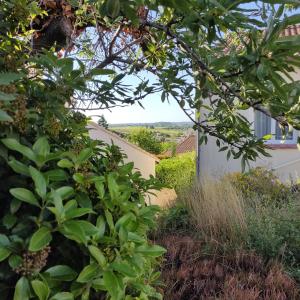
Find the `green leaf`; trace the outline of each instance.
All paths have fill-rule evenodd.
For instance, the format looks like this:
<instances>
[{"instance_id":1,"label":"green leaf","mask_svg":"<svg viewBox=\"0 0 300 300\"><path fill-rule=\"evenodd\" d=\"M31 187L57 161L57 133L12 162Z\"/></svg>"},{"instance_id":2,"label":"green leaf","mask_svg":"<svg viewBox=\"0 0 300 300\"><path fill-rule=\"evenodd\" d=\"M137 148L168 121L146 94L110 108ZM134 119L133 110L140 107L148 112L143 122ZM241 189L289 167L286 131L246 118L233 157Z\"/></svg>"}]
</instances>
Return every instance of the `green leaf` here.
<instances>
[{"instance_id":1,"label":"green leaf","mask_svg":"<svg viewBox=\"0 0 300 300\"><path fill-rule=\"evenodd\" d=\"M7 247L8 246L10 245L10 242L6 235L2 234L0 234L0 262L6 259L11 253L12 252L8 250Z\"/></svg>"},{"instance_id":2,"label":"green leaf","mask_svg":"<svg viewBox=\"0 0 300 300\"><path fill-rule=\"evenodd\" d=\"M95 213L92 209L86 208L75 208L66 212L66 219L71 219L80 217L87 214L94 213Z\"/></svg>"},{"instance_id":3,"label":"green leaf","mask_svg":"<svg viewBox=\"0 0 300 300\"><path fill-rule=\"evenodd\" d=\"M272 134L268 134L263 136L263 140L268 140L272 139Z\"/></svg>"},{"instance_id":4,"label":"green leaf","mask_svg":"<svg viewBox=\"0 0 300 300\"><path fill-rule=\"evenodd\" d=\"M15 287L14 297L13 300L29 300L30 296L30 288L29 283L27 278L23 276L18 281Z\"/></svg>"},{"instance_id":5,"label":"green leaf","mask_svg":"<svg viewBox=\"0 0 300 300\"><path fill-rule=\"evenodd\" d=\"M11 201L10 206L10 211L13 215L14 214L18 211L21 206L21 204L22 202L15 198L14 197Z\"/></svg>"},{"instance_id":6,"label":"green leaf","mask_svg":"<svg viewBox=\"0 0 300 300\"><path fill-rule=\"evenodd\" d=\"M120 11L120 1L118 0L107 0L106 4L106 8L108 15L112 17L112 18L116 18L119 15Z\"/></svg>"},{"instance_id":7,"label":"green leaf","mask_svg":"<svg viewBox=\"0 0 300 300\"><path fill-rule=\"evenodd\" d=\"M66 213L72 210L77 208L78 206L78 204L76 200L72 199L73 200L69 200L64 206L64 209Z\"/></svg>"},{"instance_id":8,"label":"green leaf","mask_svg":"<svg viewBox=\"0 0 300 300\"><path fill-rule=\"evenodd\" d=\"M111 262L111 267L116 271L126 276L131 277L135 277L137 274L133 268L131 267L129 263L125 262L113 262L112 264Z\"/></svg>"},{"instance_id":9,"label":"green leaf","mask_svg":"<svg viewBox=\"0 0 300 300\"><path fill-rule=\"evenodd\" d=\"M50 146L48 142L46 137L41 137L34 143L33 147L33 151L38 155L43 156L41 157L46 157L50 152Z\"/></svg>"},{"instance_id":10,"label":"green leaf","mask_svg":"<svg viewBox=\"0 0 300 300\"><path fill-rule=\"evenodd\" d=\"M44 173L45 178L48 178L49 181L59 182L60 181L64 181L68 179L68 175L64 170L60 169L53 169L55 170L50 170Z\"/></svg>"},{"instance_id":11,"label":"green leaf","mask_svg":"<svg viewBox=\"0 0 300 300\"><path fill-rule=\"evenodd\" d=\"M61 281L73 281L77 276L77 274L73 269L66 265L57 265L50 268L45 271L45 274L49 275L51 279Z\"/></svg>"},{"instance_id":12,"label":"green leaf","mask_svg":"<svg viewBox=\"0 0 300 300\"><path fill-rule=\"evenodd\" d=\"M31 191L24 188L13 188L8 191L12 194L10 195L12 195L19 200L39 207L40 206L38 201L34 195Z\"/></svg>"},{"instance_id":13,"label":"green leaf","mask_svg":"<svg viewBox=\"0 0 300 300\"><path fill-rule=\"evenodd\" d=\"M6 112L1 109L0 110L0 122L12 122L13 120Z\"/></svg>"},{"instance_id":14,"label":"green leaf","mask_svg":"<svg viewBox=\"0 0 300 300\"><path fill-rule=\"evenodd\" d=\"M42 173L35 168L31 166L30 165L29 170L30 174L35 184L37 194L42 198L46 197L47 187L46 181Z\"/></svg>"},{"instance_id":15,"label":"green leaf","mask_svg":"<svg viewBox=\"0 0 300 300\"><path fill-rule=\"evenodd\" d=\"M96 68L90 71L90 75L94 76L103 75L110 75L115 74L115 71L111 69L102 69Z\"/></svg>"},{"instance_id":16,"label":"green leaf","mask_svg":"<svg viewBox=\"0 0 300 300\"><path fill-rule=\"evenodd\" d=\"M66 159L61 159L57 164L59 167L64 168L70 169L71 168L74 166L72 162L70 160Z\"/></svg>"},{"instance_id":17,"label":"green leaf","mask_svg":"<svg viewBox=\"0 0 300 300\"><path fill-rule=\"evenodd\" d=\"M16 99L16 95L14 94L8 94L1 91L0 92L0 101L12 101Z\"/></svg>"},{"instance_id":18,"label":"green leaf","mask_svg":"<svg viewBox=\"0 0 300 300\"><path fill-rule=\"evenodd\" d=\"M116 222L115 226L116 230L118 230L120 226L126 227L131 221L136 219L136 218L132 212L129 212L124 215Z\"/></svg>"},{"instance_id":19,"label":"green leaf","mask_svg":"<svg viewBox=\"0 0 300 300\"><path fill-rule=\"evenodd\" d=\"M84 208L88 208L92 209L93 207L92 201L91 200L88 195L88 194L82 192L78 192L77 190L76 195L76 200L80 207Z\"/></svg>"},{"instance_id":20,"label":"green leaf","mask_svg":"<svg viewBox=\"0 0 300 300\"><path fill-rule=\"evenodd\" d=\"M93 239L97 241L102 240L100 239L104 236L106 225L105 221L103 217L104 216L99 216L97 219L96 226L98 231L93 237Z\"/></svg>"},{"instance_id":21,"label":"green leaf","mask_svg":"<svg viewBox=\"0 0 300 300\"><path fill-rule=\"evenodd\" d=\"M26 176L30 176L28 167L24 164L18 161L18 160L13 159L9 161L8 164L16 173L21 174Z\"/></svg>"},{"instance_id":22,"label":"green leaf","mask_svg":"<svg viewBox=\"0 0 300 300\"><path fill-rule=\"evenodd\" d=\"M76 281L81 283L85 283L91 281L97 276L99 271L100 271L98 265L96 264L91 264L84 267L84 268L80 273Z\"/></svg>"},{"instance_id":23,"label":"green leaf","mask_svg":"<svg viewBox=\"0 0 300 300\"><path fill-rule=\"evenodd\" d=\"M152 245L142 245L136 248L136 250L137 253L140 253L146 256L157 257L158 257L164 254L166 251L163 247L156 245L150 246Z\"/></svg>"},{"instance_id":24,"label":"green leaf","mask_svg":"<svg viewBox=\"0 0 300 300\"><path fill-rule=\"evenodd\" d=\"M72 293L68 292L61 292L54 295L54 296L49 299L51 300L74 300L74 295Z\"/></svg>"},{"instance_id":25,"label":"green leaf","mask_svg":"<svg viewBox=\"0 0 300 300\"><path fill-rule=\"evenodd\" d=\"M9 258L9 261L8 261L11 268L14 269L20 266L21 265L23 260L21 256L13 254L13 256L12 254Z\"/></svg>"},{"instance_id":26,"label":"green leaf","mask_svg":"<svg viewBox=\"0 0 300 300\"><path fill-rule=\"evenodd\" d=\"M0 246L5 247L9 245L10 243L10 242L7 236L3 234L0 234Z\"/></svg>"},{"instance_id":27,"label":"green leaf","mask_svg":"<svg viewBox=\"0 0 300 300\"><path fill-rule=\"evenodd\" d=\"M101 250L95 246L92 245L88 247L89 250L93 258L94 257L98 263L103 269L104 266L105 268L106 262L107 264L106 259Z\"/></svg>"},{"instance_id":28,"label":"green leaf","mask_svg":"<svg viewBox=\"0 0 300 300\"><path fill-rule=\"evenodd\" d=\"M0 262L5 260L11 253L12 252L4 247L0 246Z\"/></svg>"},{"instance_id":29,"label":"green leaf","mask_svg":"<svg viewBox=\"0 0 300 300\"><path fill-rule=\"evenodd\" d=\"M70 222L75 222L80 225L80 226L84 231L86 235L90 236L96 234L98 231L97 227L95 226L91 223L87 221L81 220L75 220L77 221L73 220L75 221L67 221Z\"/></svg>"},{"instance_id":30,"label":"green leaf","mask_svg":"<svg viewBox=\"0 0 300 300\"><path fill-rule=\"evenodd\" d=\"M64 200L72 196L73 194L74 196L74 189L72 187L68 186L64 186L59 188L56 191L60 197L61 197L63 201Z\"/></svg>"},{"instance_id":31,"label":"green leaf","mask_svg":"<svg viewBox=\"0 0 300 300\"><path fill-rule=\"evenodd\" d=\"M143 243L145 242L145 238L144 238L141 236L135 233L131 232L129 232L128 235L128 241L132 241L136 243Z\"/></svg>"},{"instance_id":32,"label":"green leaf","mask_svg":"<svg viewBox=\"0 0 300 300\"><path fill-rule=\"evenodd\" d=\"M32 161L36 162L36 156L34 152L29 148L19 143L16 139L11 138L1 139L2 142L8 149L16 151L20 153Z\"/></svg>"},{"instance_id":33,"label":"green leaf","mask_svg":"<svg viewBox=\"0 0 300 300\"><path fill-rule=\"evenodd\" d=\"M49 296L50 292L50 290L48 286L43 282L38 280L34 280L30 282L32 283L31 284L33 289L36 295L38 296L39 300L47 300Z\"/></svg>"},{"instance_id":34,"label":"green leaf","mask_svg":"<svg viewBox=\"0 0 300 300\"><path fill-rule=\"evenodd\" d=\"M52 190L50 196L50 198L53 202L55 207L47 207L51 212L55 214L56 218L56 221L60 224L63 220L65 216L64 206L63 205L63 201L60 195L54 190Z\"/></svg>"},{"instance_id":35,"label":"green leaf","mask_svg":"<svg viewBox=\"0 0 300 300\"><path fill-rule=\"evenodd\" d=\"M0 73L0 85L8 85L13 82L22 78L23 76L23 74L10 72L5 72L7 73Z\"/></svg>"},{"instance_id":36,"label":"green leaf","mask_svg":"<svg viewBox=\"0 0 300 300\"><path fill-rule=\"evenodd\" d=\"M93 153L92 149L88 148L84 149L79 153L79 154L76 160L76 164L78 165L83 163L89 159L93 154Z\"/></svg>"},{"instance_id":37,"label":"green leaf","mask_svg":"<svg viewBox=\"0 0 300 300\"><path fill-rule=\"evenodd\" d=\"M111 271L105 271L103 275L104 286L105 286L110 295L112 299L120 299L120 295L122 294L122 290L119 284L117 276Z\"/></svg>"},{"instance_id":38,"label":"green leaf","mask_svg":"<svg viewBox=\"0 0 300 300\"><path fill-rule=\"evenodd\" d=\"M108 186L110 195L113 202L118 200L119 194L119 187L115 179L114 174L115 173L110 173L107 178Z\"/></svg>"},{"instance_id":39,"label":"green leaf","mask_svg":"<svg viewBox=\"0 0 300 300\"><path fill-rule=\"evenodd\" d=\"M79 221L71 220L63 223L63 227L59 230L68 238L74 240L79 243L87 244L87 237L84 230L83 229L80 224Z\"/></svg>"},{"instance_id":40,"label":"green leaf","mask_svg":"<svg viewBox=\"0 0 300 300\"><path fill-rule=\"evenodd\" d=\"M46 227L42 227L37 231L35 232L31 238L29 245L29 250L33 252L38 251L42 249L47 245L49 244L52 239L52 237L50 229Z\"/></svg>"},{"instance_id":41,"label":"green leaf","mask_svg":"<svg viewBox=\"0 0 300 300\"><path fill-rule=\"evenodd\" d=\"M76 173L73 175L73 179L78 183L83 184L84 182L85 177L84 176L82 173Z\"/></svg>"},{"instance_id":42,"label":"green leaf","mask_svg":"<svg viewBox=\"0 0 300 300\"><path fill-rule=\"evenodd\" d=\"M10 214L6 214L3 218L3 225L8 229L10 229L15 225L17 221L17 217L15 215L8 213Z\"/></svg>"},{"instance_id":43,"label":"green leaf","mask_svg":"<svg viewBox=\"0 0 300 300\"><path fill-rule=\"evenodd\" d=\"M88 287L82 292L81 299L82 300L89 300L90 298L90 287Z\"/></svg>"},{"instance_id":44,"label":"green leaf","mask_svg":"<svg viewBox=\"0 0 300 300\"><path fill-rule=\"evenodd\" d=\"M115 231L114 230L114 226L113 217L111 213L107 210L105 210L105 214L106 220L109 226L111 232Z\"/></svg>"},{"instance_id":45,"label":"green leaf","mask_svg":"<svg viewBox=\"0 0 300 300\"><path fill-rule=\"evenodd\" d=\"M105 194L105 191L103 182L97 181L96 180L95 185L96 189L98 193L100 199L103 199Z\"/></svg>"}]
</instances>

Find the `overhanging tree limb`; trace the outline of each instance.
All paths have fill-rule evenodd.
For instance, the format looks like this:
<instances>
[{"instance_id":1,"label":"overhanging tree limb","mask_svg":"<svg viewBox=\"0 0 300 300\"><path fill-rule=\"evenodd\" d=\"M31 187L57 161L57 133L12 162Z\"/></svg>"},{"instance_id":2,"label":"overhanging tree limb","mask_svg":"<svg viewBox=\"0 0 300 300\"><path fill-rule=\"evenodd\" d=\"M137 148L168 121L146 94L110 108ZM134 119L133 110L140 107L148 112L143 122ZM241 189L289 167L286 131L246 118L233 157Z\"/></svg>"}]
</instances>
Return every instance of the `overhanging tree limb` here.
<instances>
[{"instance_id":1,"label":"overhanging tree limb","mask_svg":"<svg viewBox=\"0 0 300 300\"><path fill-rule=\"evenodd\" d=\"M287 121L284 116L274 116L269 109L260 104L256 102L254 103L242 97L240 94L233 90L223 78L208 67L186 42L179 37L178 34L174 33L170 27L165 25L153 22L145 21L143 25L157 29L164 32L165 34L174 39L179 46L187 53L189 54L192 60L196 63L200 70L202 72L210 74L215 80L215 81L221 85L221 89L223 92L222 87L228 92L242 103L246 104L255 109L274 119L283 125L288 125ZM228 102L225 94L224 101ZM227 103L230 104L232 103Z\"/></svg>"}]
</instances>

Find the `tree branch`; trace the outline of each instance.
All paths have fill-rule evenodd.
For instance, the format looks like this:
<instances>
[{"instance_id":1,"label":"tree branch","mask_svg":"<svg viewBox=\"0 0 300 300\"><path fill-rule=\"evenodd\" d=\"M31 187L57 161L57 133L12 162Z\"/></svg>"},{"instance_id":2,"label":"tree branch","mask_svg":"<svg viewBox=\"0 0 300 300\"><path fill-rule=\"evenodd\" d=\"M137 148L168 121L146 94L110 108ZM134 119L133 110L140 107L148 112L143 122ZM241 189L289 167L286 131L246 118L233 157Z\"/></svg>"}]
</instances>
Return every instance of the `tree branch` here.
<instances>
[{"instance_id":1,"label":"tree branch","mask_svg":"<svg viewBox=\"0 0 300 300\"><path fill-rule=\"evenodd\" d=\"M235 97L241 102L246 104L263 113L268 116L273 118L283 125L288 125L288 124L284 116L273 116L271 112L266 108L263 105L255 103L255 105L246 99L243 98L240 94L233 90L223 78L217 74L206 65L201 59L193 50L193 49L186 44L184 40L183 40L167 26L153 22L145 21L143 25L151 27L164 32L169 36L173 38L176 42L184 51L190 55L190 56L198 66L203 73L208 73L214 78L216 82L220 83L231 95ZM225 101L228 102L225 94ZM233 103L229 102L228 104L230 105Z\"/></svg>"}]
</instances>

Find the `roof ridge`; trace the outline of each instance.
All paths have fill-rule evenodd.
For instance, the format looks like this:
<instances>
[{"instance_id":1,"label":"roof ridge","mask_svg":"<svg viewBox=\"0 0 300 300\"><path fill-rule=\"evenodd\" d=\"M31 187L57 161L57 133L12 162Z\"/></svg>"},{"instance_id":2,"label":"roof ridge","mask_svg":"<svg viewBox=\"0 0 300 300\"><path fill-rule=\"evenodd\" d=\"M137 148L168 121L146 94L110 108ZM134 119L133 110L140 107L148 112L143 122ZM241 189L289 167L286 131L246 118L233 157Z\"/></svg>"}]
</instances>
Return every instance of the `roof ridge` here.
<instances>
[{"instance_id":1,"label":"roof ridge","mask_svg":"<svg viewBox=\"0 0 300 300\"><path fill-rule=\"evenodd\" d=\"M196 135L194 134L196 133L192 133L190 134L184 138L181 142L176 145L176 148L183 143L189 138Z\"/></svg>"},{"instance_id":2,"label":"roof ridge","mask_svg":"<svg viewBox=\"0 0 300 300\"><path fill-rule=\"evenodd\" d=\"M121 141L125 142L126 144L131 146L136 149L152 157L157 161L159 161L159 158L155 155L147 151L136 145L132 143L131 143L125 139L124 139L114 132L105 128L105 127L99 125L93 121L89 121L88 124L93 126L104 131L105 132L118 139Z\"/></svg>"}]
</instances>

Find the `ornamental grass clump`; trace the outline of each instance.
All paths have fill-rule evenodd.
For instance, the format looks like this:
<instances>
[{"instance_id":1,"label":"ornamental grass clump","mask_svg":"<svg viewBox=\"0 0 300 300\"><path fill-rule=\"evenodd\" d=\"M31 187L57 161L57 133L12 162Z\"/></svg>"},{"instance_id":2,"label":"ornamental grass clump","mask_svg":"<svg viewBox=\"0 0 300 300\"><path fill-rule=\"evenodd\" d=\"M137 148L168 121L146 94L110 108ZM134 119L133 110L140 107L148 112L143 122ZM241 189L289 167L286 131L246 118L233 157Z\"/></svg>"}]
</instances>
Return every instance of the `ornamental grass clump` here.
<instances>
[{"instance_id":1,"label":"ornamental grass clump","mask_svg":"<svg viewBox=\"0 0 300 300\"><path fill-rule=\"evenodd\" d=\"M180 193L179 200L186 205L192 219L200 232L208 239L215 239L220 240L225 239L234 240L239 237L244 232L246 228L245 209L242 195L237 191L229 181L224 180L220 181L205 180L200 182L195 182L188 188L187 188Z\"/></svg>"}]
</instances>

